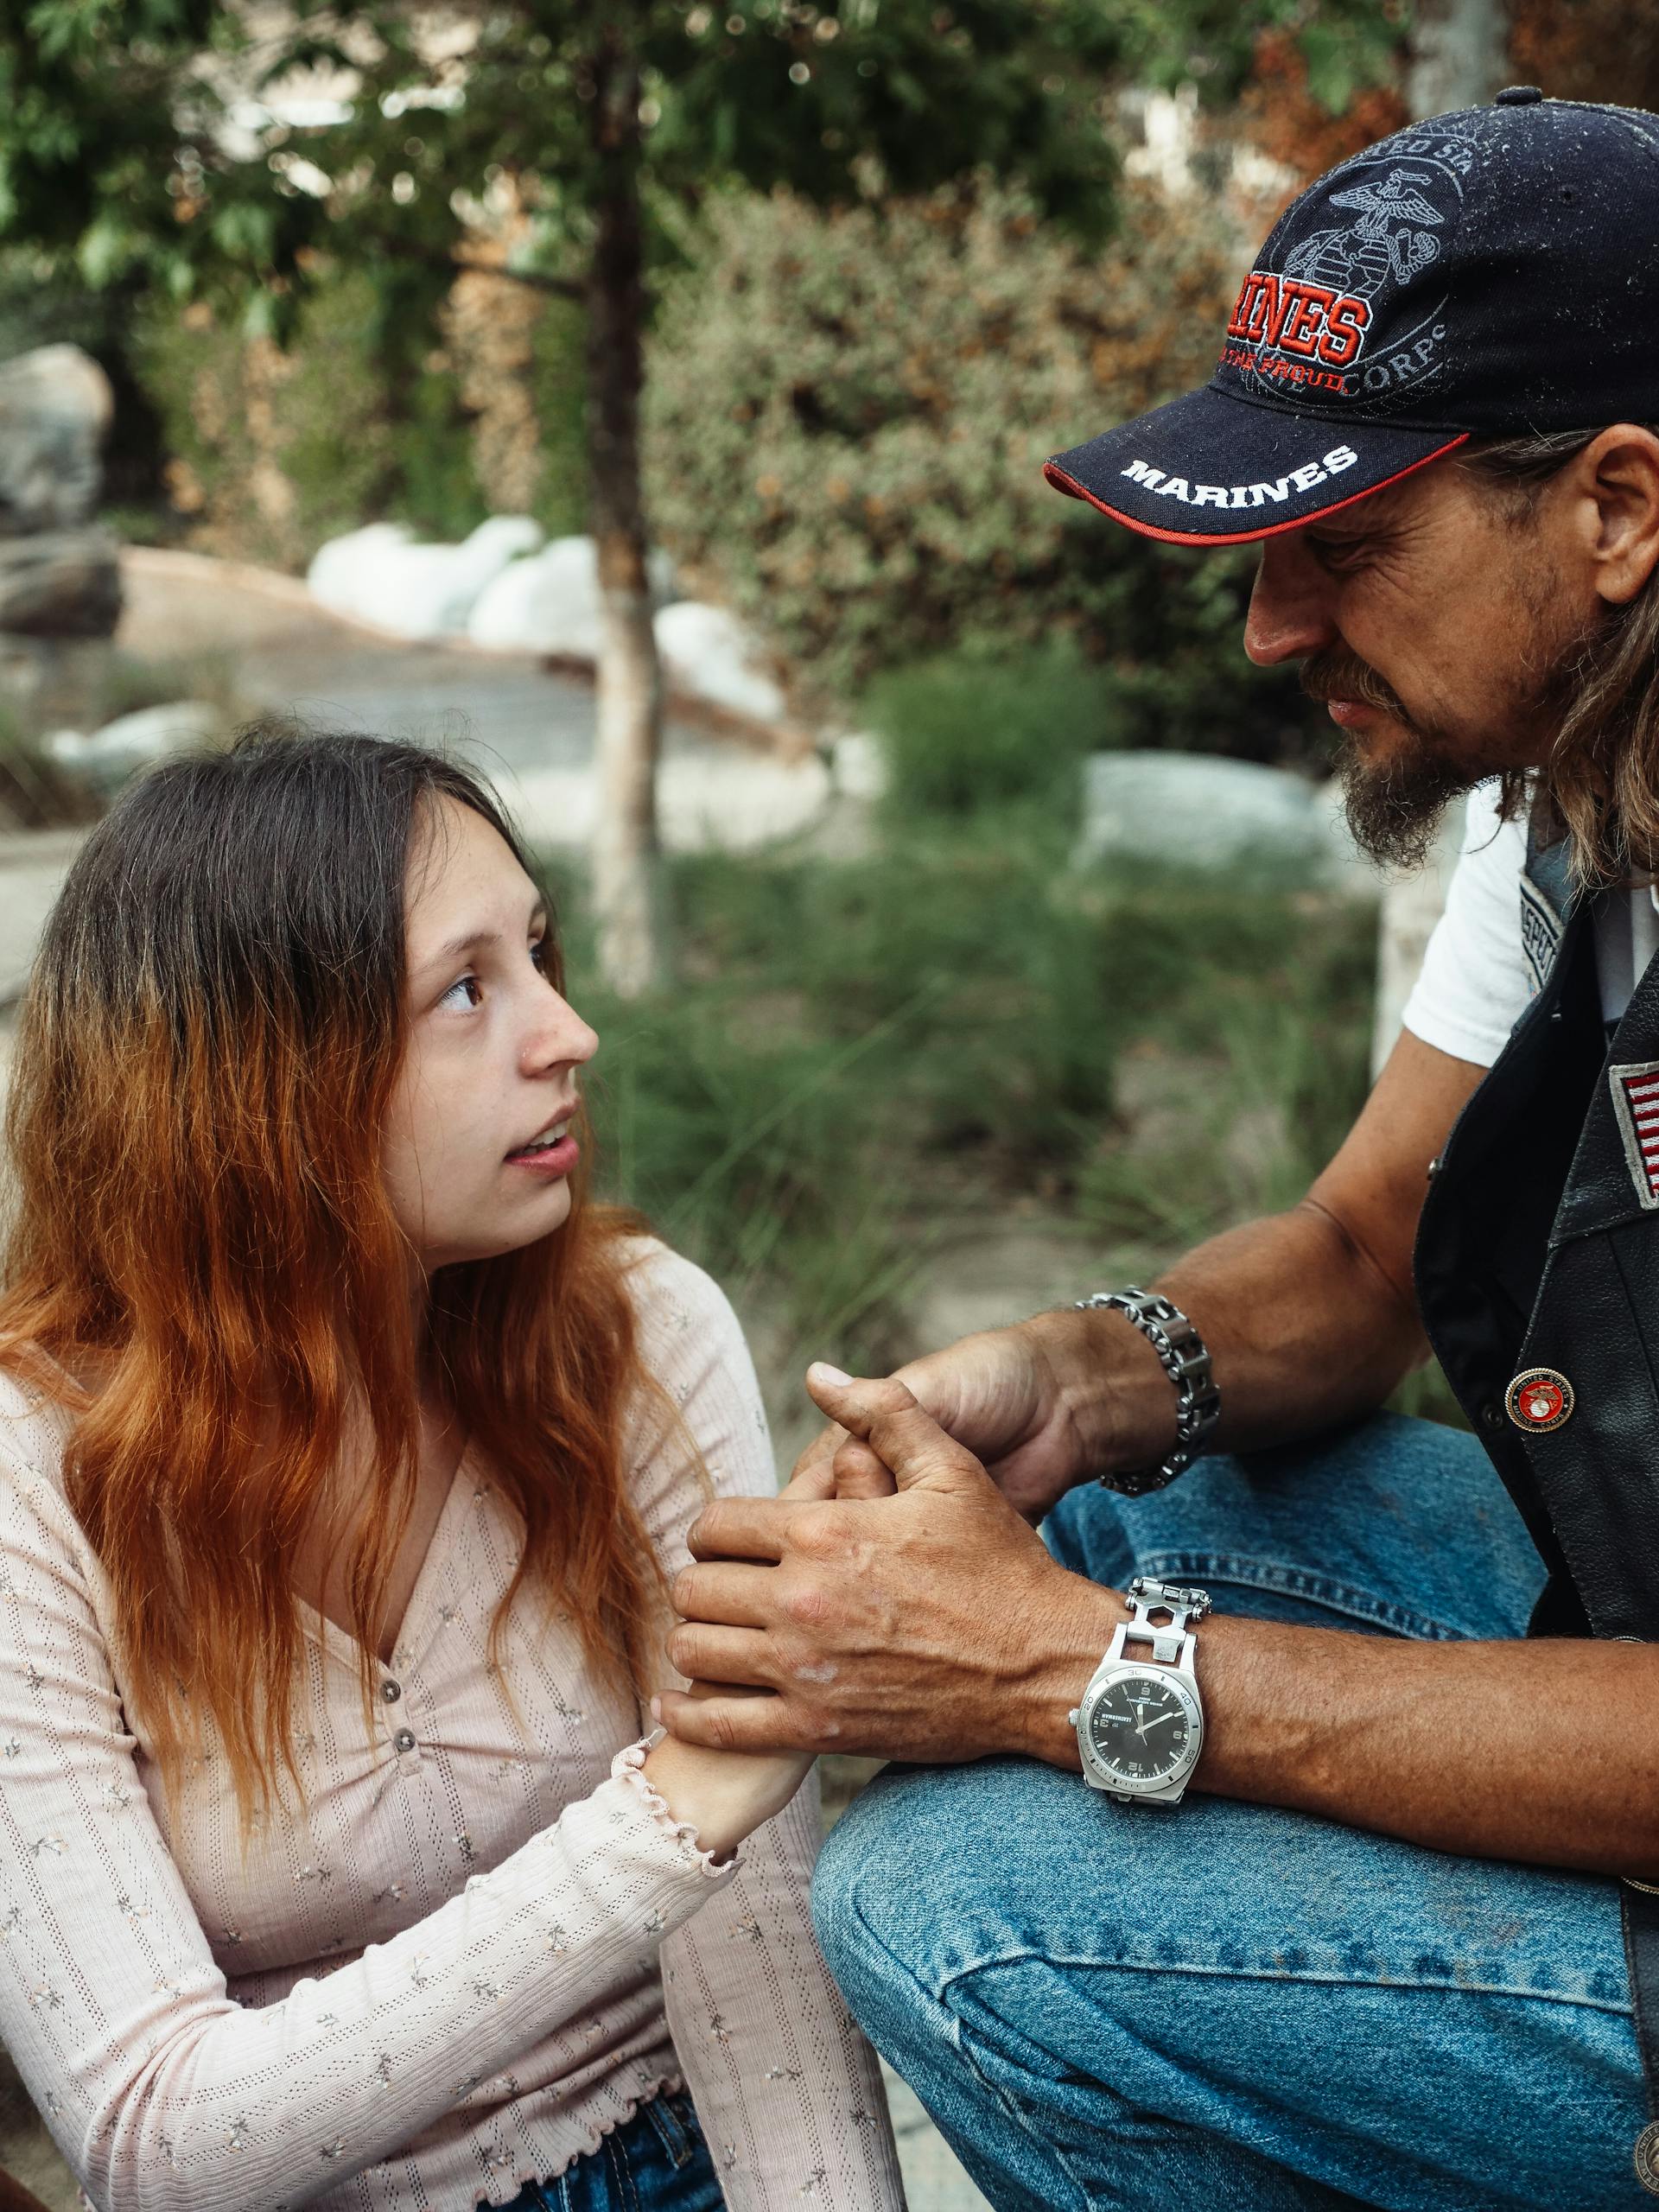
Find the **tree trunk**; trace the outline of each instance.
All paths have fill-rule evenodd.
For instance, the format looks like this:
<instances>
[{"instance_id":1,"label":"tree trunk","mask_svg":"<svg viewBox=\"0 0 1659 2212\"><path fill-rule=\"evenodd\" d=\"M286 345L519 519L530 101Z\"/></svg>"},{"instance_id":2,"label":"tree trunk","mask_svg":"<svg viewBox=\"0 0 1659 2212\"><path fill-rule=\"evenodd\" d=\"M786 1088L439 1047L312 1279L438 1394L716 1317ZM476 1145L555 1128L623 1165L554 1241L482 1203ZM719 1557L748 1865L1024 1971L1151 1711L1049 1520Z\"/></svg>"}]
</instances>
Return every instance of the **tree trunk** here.
<instances>
[{"instance_id":1,"label":"tree trunk","mask_svg":"<svg viewBox=\"0 0 1659 2212\"><path fill-rule=\"evenodd\" d=\"M652 620L639 450L644 296L639 178L639 72L632 58L612 48L595 65L593 109L603 170L588 289L588 358L591 518L597 556L602 633L598 671L598 816L593 856L593 881L601 972L608 986L624 996L634 997L664 984L668 972L655 792L662 729L662 681Z\"/></svg>"},{"instance_id":2,"label":"tree trunk","mask_svg":"<svg viewBox=\"0 0 1659 2212\"><path fill-rule=\"evenodd\" d=\"M1488 102L1506 79L1509 29L1508 10L1503 0L1421 0L1414 13L1405 96L1413 118L1421 118Z\"/></svg>"}]
</instances>

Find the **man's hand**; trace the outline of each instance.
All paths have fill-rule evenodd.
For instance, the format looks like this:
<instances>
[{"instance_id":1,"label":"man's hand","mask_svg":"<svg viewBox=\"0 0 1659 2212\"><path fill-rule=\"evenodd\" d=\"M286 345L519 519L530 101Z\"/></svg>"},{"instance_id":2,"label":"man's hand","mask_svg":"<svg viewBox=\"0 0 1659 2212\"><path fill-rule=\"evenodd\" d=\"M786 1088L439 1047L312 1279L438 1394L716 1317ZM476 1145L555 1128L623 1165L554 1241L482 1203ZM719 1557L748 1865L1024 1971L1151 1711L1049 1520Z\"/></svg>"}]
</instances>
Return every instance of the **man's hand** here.
<instances>
[{"instance_id":1,"label":"man's hand","mask_svg":"<svg viewBox=\"0 0 1659 2212\"><path fill-rule=\"evenodd\" d=\"M1430 1164L1483 1071L1403 1033L1354 1130L1300 1207L1224 1232L1153 1281L1194 1320L1211 1353L1224 1409L1215 1448L1239 1452L1315 1433L1378 1407L1426 1351L1411 1290L1411 1254ZM1063 1309L965 1338L896 1371L920 1407L981 1461L1014 1509L1035 1522L1075 1483L1157 1465L1175 1444L1175 1393L1150 1344L1119 1313ZM790 1497L868 1495L887 1486L885 1474L867 1452L842 1453L849 1432L839 1425L816 1440L798 1461Z\"/></svg>"},{"instance_id":2,"label":"man's hand","mask_svg":"<svg viewBox=\"0 0 1659 2212\"><path fill-rule=\"evenodd\" d=\"M800 1492L772 1500L720 1499L705 1509L690 1533L695 1563L675 1580L673 1600L686 1619L668 1638L673 1666L702 1683L761 1687L769 1698L662 1695L664 1725L683 1741L737 1750L833 1750L925 1761L955 1761L1014 1750L1075 1765L1075 1741L1064 1720L1124 1611L1116 1598L1059 1567L970 1451L950 1437L898 1380L856 1383L818 1366L807 1377L813 1398L897 1483L893 1496L817 1500Z\"/></svg>"},{"instance_id":3,"label":"man's hand","mask_svg":"<svg viewBox=\"0 0 1659 2212\"><path fill-rule=\"evenodd\" d=\"M1106 1464L1112 1440L1102 1416L1098 1376L1114 1353L1150 1386L1157 1414L1167 1412L1173 1440L1173 1395L1149 1346L1124 1324L1106 1335L1096 1315L1052 1314L1005 1328L977 1333L899 1369L893 1378L944 1431L977 1460L1014 1510L1035 1522L1072 1485ZM798 1462L785 1497L874 1497L892 1491L893 1479L876 1452L838 1421L814 1440ZM1097 1340L1085 1354L1085 1336Z\"/></svg>"}]
</instances>

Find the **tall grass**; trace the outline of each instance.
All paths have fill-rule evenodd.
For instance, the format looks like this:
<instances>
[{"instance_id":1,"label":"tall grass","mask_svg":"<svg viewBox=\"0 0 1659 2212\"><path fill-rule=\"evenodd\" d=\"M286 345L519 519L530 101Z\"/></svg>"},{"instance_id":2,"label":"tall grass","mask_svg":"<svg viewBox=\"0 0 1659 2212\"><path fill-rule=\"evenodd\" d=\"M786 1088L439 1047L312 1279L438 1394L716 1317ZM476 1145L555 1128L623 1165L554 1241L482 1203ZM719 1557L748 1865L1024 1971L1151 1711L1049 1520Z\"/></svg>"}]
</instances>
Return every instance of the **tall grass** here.
<instances>
[{"instance_id":1,"label":"tall grass","mask_svg":"<svg viewBox=\"0 0 1659 2212\"><path fill-rule=\"evenodd\" d=\"M1145 1266L1251 1216L1294 1203L1338 1145L1365 1095L1376 931L1372 909L1256 875L1226 879L1143 868L1072 868L1082 756L1103 741L1097 679L1062 652L1007 665L969 652L884 680L868 703L890 772L871 855L851 862L793 852L687 859L672 868L682 982L656 1003L622 1005L594 990L579 880L565 884L573 994L602 1038L591 1088L605 1188L632 1202L727 1285L751 1324L764 1370L790 1380L816 1355L877 1373L911 1350L905 1309L936 1247L1015 1217L1084 1248L1105 1271L1120 1247Z\"/></svg>"}]
</instances>

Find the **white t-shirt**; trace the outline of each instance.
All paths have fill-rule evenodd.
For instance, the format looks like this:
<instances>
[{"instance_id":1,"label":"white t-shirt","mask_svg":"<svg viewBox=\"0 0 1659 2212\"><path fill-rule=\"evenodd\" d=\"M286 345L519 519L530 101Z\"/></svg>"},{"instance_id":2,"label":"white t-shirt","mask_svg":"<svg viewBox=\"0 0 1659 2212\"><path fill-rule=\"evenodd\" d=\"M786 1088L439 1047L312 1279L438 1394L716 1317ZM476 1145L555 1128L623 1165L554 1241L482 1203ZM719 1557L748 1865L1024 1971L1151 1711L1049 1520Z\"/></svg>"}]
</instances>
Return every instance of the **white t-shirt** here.
<instances>
[{"instance_id":1,"label":"white t-shirt","mask_svg":"<svg viewBox=\"0 0 1659 2212\"><path fill-rule=\"evenodd\" d=\"M1403 1012L1403 1026L1424 1041L1454 1057L1488 1067L1495 1061L1535 988L1522 946L1520 882L1526 861L1527 827L1524 820L1498 821L1497 779L1476 787L1467 800L1465 835L1443 916L1431 936L1420 976ZM1602 905L1596 919L1596 956L1604 1020L1611 1024L1623 1014L1638 979L1659 948L1659 887L1643 886Z\"/></svg>"}]
</instances>

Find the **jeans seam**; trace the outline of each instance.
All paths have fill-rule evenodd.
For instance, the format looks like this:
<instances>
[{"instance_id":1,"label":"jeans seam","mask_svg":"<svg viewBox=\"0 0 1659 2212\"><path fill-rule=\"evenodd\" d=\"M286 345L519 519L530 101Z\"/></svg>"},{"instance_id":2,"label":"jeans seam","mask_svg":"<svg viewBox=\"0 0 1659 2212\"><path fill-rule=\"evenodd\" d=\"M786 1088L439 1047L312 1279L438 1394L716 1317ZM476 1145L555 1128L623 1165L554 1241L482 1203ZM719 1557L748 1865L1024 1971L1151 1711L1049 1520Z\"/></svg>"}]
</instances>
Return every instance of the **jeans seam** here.
<instances>
[{"instance_id":1,"label":"jeans seam","mask_svg":"<svg viewBox=\"0 0 1659 2212\"><path fill-rule=\"evenodd\" d=\"M986 2092L993 2097L1020 2134L1036 2141L1048 2158L1063 2172L1077 2195L1078 2205L1088 2212L1090 2197L1088 2189L1078 2181L1065 2152L1054 2140L1039 2134L1018 2105L999 2084L987 2077L977 2061L971 2036L964 2038L961 2016L939 1999L940 2008L951 2021L953 2046ZM925 1993L925 1986L918 1980L915 1985Z\"/></svg>"},{"instance_id":2,"label":"jeans seam","mask_svg":"<svg viewBox=\"0 0 1659 2212\"><path fill-rule=\"evenodd\" d=\"M1294 1972L1209 1966L1173 1961L1144 1961L1077 1955L1033 1946L1020 1948L950 1970L941 1982L934 1999L944 2006L946 1993L958 1980L1031 1959L1052 1967L1081 1967L1147 1975L1178 1974L1193 1979L1292 1983L1355 1989L1385 1989L1393 1993L1431 1996L1488 1996L1592 2010L1624 2019L1631 2018L1631 2005L1592 1997L1481 1981L1433 1981L1339 1973ZM917 1976L918 1986L926 1991L927 1984Z\"/></svg>"},{"instance_id":3,"label":"jeans seam","mask_svg":"<svg viewBox=\"0 0 1659 2212\"><path fill-rule=\"evenodd\" d=\"M1038 2135L1024 2114L997 2082L986 2078L976 2059L969 2037L965 2042L961 2017L945 2000L943 1992L933 1993L918 1974L893 1951L877 1933L855 1900L848 1900L870 1946L882 1953L897 1975L908 1981L924 1999L949 2020L952 2046L985 2090L993 2097L1020 2135L1038 2142L1046 2157L1060 2167L1076 2193L1080 2212L1088 2212L1090 2193L1078 2181L1064 2153L1053 2142Z\"/></svg>"},{"instance_id":4,"label":"jeans seam","mask_svg":"<svg viewBox=\"0 0 1659 2212\"><path fill-rule=\"evenodd\" d=\"M1306 1568L1255 1556L1191 1549L1148 1550L1138 1561L1139 1571L1158 1576L1192 1576L1306 1598L1332 1611L1387 1627L1415 1641L1465 1641L1464 1631L1392 1600L1383 1599L1357 1586Z\"/></svg>"},{"instance_id":5,"label":"jeans seam","mask_svg":"<svg viewBox=\"0 0 1659 2212\"><path fill-rule=\"evenodd\" d=\"M626 2151L619 2141L620 2131L614 2131L606 2138L616 2183L616 2196L626 2212L639 2212L639 2200L631 2160Z\"/></svg>"}]
</instances>

